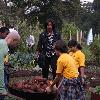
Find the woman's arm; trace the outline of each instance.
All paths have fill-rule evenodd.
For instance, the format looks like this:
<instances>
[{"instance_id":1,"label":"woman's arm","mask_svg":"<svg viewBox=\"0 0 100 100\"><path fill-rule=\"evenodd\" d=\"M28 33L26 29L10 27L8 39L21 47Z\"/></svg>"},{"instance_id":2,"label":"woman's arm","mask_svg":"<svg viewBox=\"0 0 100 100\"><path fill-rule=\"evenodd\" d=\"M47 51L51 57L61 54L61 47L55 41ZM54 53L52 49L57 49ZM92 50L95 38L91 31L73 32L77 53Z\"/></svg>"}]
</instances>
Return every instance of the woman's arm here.
<instances>
[{"instance_id":1,"label":"woman's arm","mask_svg":"<svg viewBox=\"0 0 100 100\"><path fill-rule=\"evenodd\" d=\"M48 93L54 91L52 90L56 91L54 90L58 89L53 86L58 83L60 80L62 76L60 73L58 74L57 74L55 79L54 79L52 84L48 87L47 86L46 90Z\"/></svg>"},{"instance_id":2,"label":"woman's arm","mask_svg":"<svg viewBox=\"0 0 100 100\"><path fill-rule=\"evenodd\" d=\"M60 81L61 77L62 77L61 73L58 73L53 81L53 82L50 87L51 88Z\"/></svg>"}]
</instances>

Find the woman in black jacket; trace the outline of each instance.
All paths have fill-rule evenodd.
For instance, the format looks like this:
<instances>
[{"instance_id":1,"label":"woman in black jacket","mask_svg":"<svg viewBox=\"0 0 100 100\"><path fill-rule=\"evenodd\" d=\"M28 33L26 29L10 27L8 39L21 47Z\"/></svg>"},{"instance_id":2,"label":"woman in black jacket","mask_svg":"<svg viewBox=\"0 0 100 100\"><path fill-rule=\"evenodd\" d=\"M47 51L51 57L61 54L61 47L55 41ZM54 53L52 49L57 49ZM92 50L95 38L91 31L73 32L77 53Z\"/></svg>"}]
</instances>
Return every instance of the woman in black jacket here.
<instances>
[{"instance_id":1,"label":"woman in black jacket","mask_svg":"<svg viewBox=\"0 0 100 100\"><path fill-rule=\"evenodd\" d=\"M52 19L48 19L45 24L45 31L40 34L38 43L36 51L37 51L37 54L39 54L38 63L39 65L42 69L42 74L44 78L48 78L49 69L49 65L51 65L52 70L53 78L54 79L56 75L56 66L57 58L58 58L55 53L53 48L53 44L58 40L62 38L61 37L59 33L55 31L55 24L53 20Z\"/></svg>"}]
</instances>

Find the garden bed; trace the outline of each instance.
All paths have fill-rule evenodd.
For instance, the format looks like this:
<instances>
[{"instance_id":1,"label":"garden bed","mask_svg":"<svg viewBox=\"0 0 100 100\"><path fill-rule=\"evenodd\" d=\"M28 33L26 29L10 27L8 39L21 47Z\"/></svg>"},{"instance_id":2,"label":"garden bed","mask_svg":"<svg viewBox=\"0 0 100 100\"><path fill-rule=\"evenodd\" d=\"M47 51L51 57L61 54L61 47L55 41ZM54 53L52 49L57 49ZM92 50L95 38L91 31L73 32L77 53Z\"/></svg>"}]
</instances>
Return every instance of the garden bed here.
<instances>
[{"instance_id":1,"label":"garden bed","mask_svg":"<svg viewBox=\"0 0 100 100\"><path fill-rule=\"evenodd\" d=\"M19 71L14 71L8 75L12 78L17 77L28 77L32 76L41 75L41 71L37 71L39 72L32 70L17 70Z\"/></svg>"},{"instance_id":2,"label":"garden bed","mask_svg":"<svg viewBox=\"0 0 100 100\"><path fill-rule=\"evenodd\" d=\"M24 91L19 90L9 87L8 88L9 92L13 95L20 97L27 100L33 100L34 99L39 100L43 99L41 100L55 100L56 96L56 94L55 93L51 93L49 94L45 92L46 93L32 93Z\"/></svg>"},{"instance_id":3,"label":"garden bed","mask_svg":"<svg viewBox=\"0 0 100 100\"><path fill-rule=\"evenodd\" d=\"M96 72L86 72L86 80L90 85L90 87L94 87L100 85L100 73Z\"/></svg>"},{"instance_id":4,"label":"garden bed","mask_svg":"<svg viewBox=\"0 0 100 100\"><path fill-rule=\"evenodd\" d=\"M27 100L31 100L35 98L38 100L40 100L42 98L44 100L54 100L56 96L56 92L50 93L51 94L46 93L45 89L49 86L50 86L50 85L52 81L42 77L43 76L34 76L30 77L20 77L10 78L10 83L9 81L8 89L10 93L11 94Z\"/></svg>"},{"instance_id":5,"label":"garden bed","mask_svg":"<svg viewBox=\"0 0 100 100\"><path fill-rule=\"evenodd\" d=\"M100 100L100 94L95 93L91 92L91 100Z\"/></svg>"}]
</instances>

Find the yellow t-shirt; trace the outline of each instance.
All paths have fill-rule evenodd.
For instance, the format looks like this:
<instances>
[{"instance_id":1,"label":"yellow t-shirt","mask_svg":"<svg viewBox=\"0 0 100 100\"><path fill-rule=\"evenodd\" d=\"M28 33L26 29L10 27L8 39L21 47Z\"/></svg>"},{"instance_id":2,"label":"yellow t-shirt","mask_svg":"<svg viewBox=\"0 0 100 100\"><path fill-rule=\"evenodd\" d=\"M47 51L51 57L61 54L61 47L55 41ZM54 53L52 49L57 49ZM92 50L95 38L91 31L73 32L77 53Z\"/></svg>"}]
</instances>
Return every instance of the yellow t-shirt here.
<instances>
[{"instance_id":1,"label":"yellow t-shirt","mask_svg":"<svg viewBox=\"0 0 100 100\"><path fill-rule=\"evenodd\" d=\"M73 58L68 54L66 53L65 53L61 54L62 55L58 58L57 63L57 68L56 73L60 73L66 78L71 79L69 78L74 78L78 77L79 73L78 74L78 69L79 68L75 67L75 62Z\"/></svg>"},{"instance_id":2,"label":"yellow t-shirt","mask_svg":"<svg viewBox=\"0 0 100 100\"><path fill-rule=\"evenodd\" d=\"M6 55L4 59L4 63L8 63L8 61L9 55Z\"/></svg>"},{"instance_id":3,"label":"yellow t-shirt","mask_svg":"<svg viewBox=\"0 0 100 100\"><path fill-rule=\"evenodd\" d=\"M68 54L70 55L75 59L75 63L78 69L80 66L85 67L85 55L80 51L82 50L79 50L74 53L73 51L73 53L71 52Z\"/></svg>"}]
</instances>

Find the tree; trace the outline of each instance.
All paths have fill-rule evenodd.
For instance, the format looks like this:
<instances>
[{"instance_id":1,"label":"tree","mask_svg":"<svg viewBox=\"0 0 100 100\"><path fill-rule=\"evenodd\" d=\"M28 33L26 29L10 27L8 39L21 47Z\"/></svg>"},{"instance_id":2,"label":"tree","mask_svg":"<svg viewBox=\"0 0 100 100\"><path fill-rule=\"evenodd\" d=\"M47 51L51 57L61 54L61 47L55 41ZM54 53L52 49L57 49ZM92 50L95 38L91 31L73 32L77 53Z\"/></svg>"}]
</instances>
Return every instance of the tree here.
<instances>
[{"instance_id":1,"label":"tree","mask_svg":"<svg viewBox=\"0 0 100 100\"><path fill-rule=\"evenodd\" d=\"M94 0L93 4L94 14L93 27L95 34L100 34L100 17L99 19L100 15L100 0Z\"/></svg>"},{"instance_id":2,"label":"tree","mask_svg":"<svg viewBox=\"0 0 100 100\"><path fill-rule=\"evenodd\" d=\"M76 22L76 25L82 30L87 32L92 26L93 16L93 14L92 3L88 2L89 3L84 3L80 5L81 7L78 14Z\"/></svg>"},{"instance_id":3,"label":"tree","mask_svg":"<svg viewBox=\"0 0 100 100\"><path fill-rule=\"evenodd\" d=\"M64 6L65 9L63 13L63 15L67 21L71 22L75 22L76 18L77 15L78 17L78 12L80 9L80 0L66 0L64 1L63 2L63 3L65 7Z\"/></svg>"},{"instance_id":4,"label":"tree","mask_svg":"<svg viewBox=\"0 0 100 100\"><path fill-rule=\"evenodd\" d=\"M38 15L39 20L41 24L45 24L44 23L47 18L53 18L56 22L57 26L61 26L62 22L62 9L64 8L63 5L62 1L60 0L11 0L14 4L16 6L12 7L14 8L13 12L16 12L16 15L22 20L23 18L23 20L27 19L28 23L32 24L31 25L35 24L35 22Z\"/></svg>"},{"instance_id":5,"label":"tree","mask_svg":"<svg viewBox=\"0 0 100 100\"><path fill-rule=\"evenodd\" d=\"M77 10L79 9L80 0L74 1L76 0L69 0L71 1L67 0L64 1L60 0L11 0L14 4L14 6L12 10L12 13L16 13L14 14L18 16L18 19L19 17L22 21L23 20L27 19L28 23L32 24L32 25L34 24L37 17L38 16L40 23L43 24L47 18L53 18L55 20L59 30L59 28L60 28L62 24L62 20L65 19L68 21L75 21Z\"/></svg>"}]
</instances>

